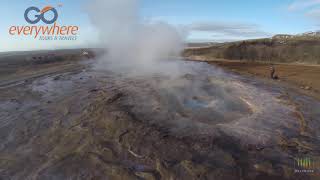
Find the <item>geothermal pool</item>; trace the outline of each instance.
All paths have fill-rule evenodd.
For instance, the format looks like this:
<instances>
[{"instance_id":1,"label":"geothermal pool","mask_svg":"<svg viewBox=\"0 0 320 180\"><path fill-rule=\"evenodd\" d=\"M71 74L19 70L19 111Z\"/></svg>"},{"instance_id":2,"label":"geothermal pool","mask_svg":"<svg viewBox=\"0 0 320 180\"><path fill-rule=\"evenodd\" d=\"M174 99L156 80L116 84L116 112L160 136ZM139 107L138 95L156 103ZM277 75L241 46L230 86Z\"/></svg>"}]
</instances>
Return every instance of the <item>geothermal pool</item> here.
<instances>
[{"instance_id":1,"label":"geothermal pool","mask_svg":"<svg viewBox=\"0 0 320 180\"><path fill-rule=\"evenodd\" d=\"M304 99L304 101L308 101L309 107L314 107L319 106L319 102L313 101L309 98L305 98L287 91L283 88L274 86L264 81L260 81L253 78L241 76L225 71L213 66L209 66L205 63L185 61L174 61L163 66L170 66L171 63L178 68L174 75L169 74L166 70L171 68L164 68L153 74L136 75L131 75L127 77L121 73L115 72L116 84L125 85L118 87L128 95L121 101L124 105L131 106L130 110L140 119L149 123L167 127L174 133L183 134L213 134L219 130L238 138L248 143L255 143L268 145L276 143L276 139L275 134L280 133L285 130L285 134L294 136L299 134L304 129L303 124L304 119L299 111L299 106L294 100L295 98ZM315 119L320 110L310 109L302 113L305 114L313 113Z\"/></svg>"},{"instance_id":2,"label":"geothermal pool","mask_svg":"<svg viewBox=\"0 0 320 180\"><path fill-rule=\"evenodd\" d=\"M141 172L156 178L182 177L231 178L244 177L251 180L260 177L307 177L307 175L294 176L294 159L301 156L316 157L320 154L320 135L318 131L320 118L320 102L290 90L283 86L277 86L267 81L246 76L241 76L204 63L179 60L159 63L153 71L132 71L132 66L97 68L90 63L81 63L85 67L71 70L62 70L54 73L38 76L1 88L0 115L1 140L0 147L0 159L8 159L0 162L0 177L32 177L47 179L56 177L69 178L79 171L83 172L85 178L90 178L93 173L100 173L107 177L123 177L127 179L142 177ZM116 168L116 172L103 169Z\"/></svg>"}]
</instances>

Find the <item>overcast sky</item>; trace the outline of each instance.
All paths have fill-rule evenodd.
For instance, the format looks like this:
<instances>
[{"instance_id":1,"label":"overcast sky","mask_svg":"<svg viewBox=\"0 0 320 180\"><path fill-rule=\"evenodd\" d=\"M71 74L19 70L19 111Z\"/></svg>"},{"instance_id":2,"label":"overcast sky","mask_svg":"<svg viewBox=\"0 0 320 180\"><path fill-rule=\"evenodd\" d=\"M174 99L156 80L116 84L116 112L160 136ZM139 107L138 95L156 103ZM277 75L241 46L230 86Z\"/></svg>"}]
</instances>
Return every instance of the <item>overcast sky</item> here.
<instances>
[{"instance_id":1,"label":"overcast sky","mask_svg":"<svg viewBox=\"0 0 320 180\"><path fill-rule=\"evenodd\" d=\"M256 38L269 37L275 34L295 34L310 31L320 30L320 0L142 0L140 7L141 10L140 15L145 20L158 20L165 21L179 28L188 29L188 34L187 41L194 42L204 42L211 41L218 42ZM0 0L0 12L1 16L0 27L0 51L15 51L26 50L77 47L91 47L98 39L95 29L90 23L85 10L85 0ZM53 42L34 40L33 38L10 36L8 32L9 27L14 25L19 26L28 25L23 16L26 9L31 6L38 6L40 9L47 5L52 5L58 10L59 18L57 22L61 25L78 25L80 28L78 40L74 41L51 41ZM62 7L57 6L62 3Z\"/></svg>"}]
</instances>

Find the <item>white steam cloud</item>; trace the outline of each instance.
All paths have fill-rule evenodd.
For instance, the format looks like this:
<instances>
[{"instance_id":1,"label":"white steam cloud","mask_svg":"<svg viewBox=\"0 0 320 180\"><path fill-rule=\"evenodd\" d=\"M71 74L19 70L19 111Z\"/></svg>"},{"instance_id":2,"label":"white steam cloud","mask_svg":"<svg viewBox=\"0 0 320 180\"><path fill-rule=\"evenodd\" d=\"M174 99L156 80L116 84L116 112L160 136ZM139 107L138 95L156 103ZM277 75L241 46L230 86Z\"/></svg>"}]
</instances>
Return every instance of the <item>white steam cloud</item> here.
<instances>
[{"instance_id":1,"label":"white steam cloud","mask_svg":"<svg viewBox=\"0 0 320 180\"><path fill-rule=\"evenodd\" d=\"M94 26L98 29L101 42L107 51L106 56L100 59L98 67L123 71L129 70L136 73L146 73L159 71L164 64L158 62L171 57L179 56L184 46L182 33L172 26L164 22L154 22L143 20L139 15L139 0L94 0L89 2L88 7L89 17Z\"/></svg>"}]
</instances>

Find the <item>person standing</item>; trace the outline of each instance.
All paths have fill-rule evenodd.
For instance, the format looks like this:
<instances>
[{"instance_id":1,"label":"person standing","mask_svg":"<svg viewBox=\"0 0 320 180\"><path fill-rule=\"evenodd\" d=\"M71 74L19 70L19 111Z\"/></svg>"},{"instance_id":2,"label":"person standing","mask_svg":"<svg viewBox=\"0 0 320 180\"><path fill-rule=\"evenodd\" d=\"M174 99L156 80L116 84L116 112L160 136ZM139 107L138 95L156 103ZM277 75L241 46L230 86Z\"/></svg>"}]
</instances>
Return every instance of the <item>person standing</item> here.
<instances>
[{"instance_id":1,"label":"person standing","mask_svg":"<svg viewBox=\"0 0 320 180\"><path fill-rule=\"evenodd\" d=\"M274 80L278 79L278 77L275 73L276 71L274 65L271 65L270 69L270 73L271 79L275 79Z\"/></svg>"}]
</instances>

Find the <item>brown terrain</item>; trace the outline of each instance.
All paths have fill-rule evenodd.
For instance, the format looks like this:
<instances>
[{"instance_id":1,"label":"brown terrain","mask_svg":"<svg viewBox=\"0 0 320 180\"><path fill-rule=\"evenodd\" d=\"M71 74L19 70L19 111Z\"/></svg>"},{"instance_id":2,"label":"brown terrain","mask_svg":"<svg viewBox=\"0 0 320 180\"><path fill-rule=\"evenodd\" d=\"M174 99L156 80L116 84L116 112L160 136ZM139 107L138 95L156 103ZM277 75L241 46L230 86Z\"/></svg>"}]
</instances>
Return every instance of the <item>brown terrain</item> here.
<instances>
[{"instance_id":1,"label":"brown terrain","mask_svg":"<svg viewBox=\"0 0 320 180\"><path fill-rule=\"evenodd\" d=\"M281 83L286 83L296 89L304 93L320 99L320 65L314 65L292 64L273 64L276 70L276 74L280 77L276 82ZM270 64L254 62L232 61L225 61L209 61L210 64L218 65L219 66L231 70L235 72L248 74L259 77L270 79Z\"/></svg>"},{"instance_id":2,"label":"brown terrain","mask_svg":"<svg viewBox=\"0 0 320 180\"><path fill-rule=\"evenodd\" d=\"M200 56L191 56L186 59L193 61L200 61L209 63L240 74L244 74L271 80L270 71L271 65L275 66L276 74L279 78L272 83L276 83L285 85L295 89L295 90L316 98L320 100L320 65L303 64L291 63L276 63L256 62L241 60L232 60L216 59L208 58Z\"/></svg>"}]
</instances>

